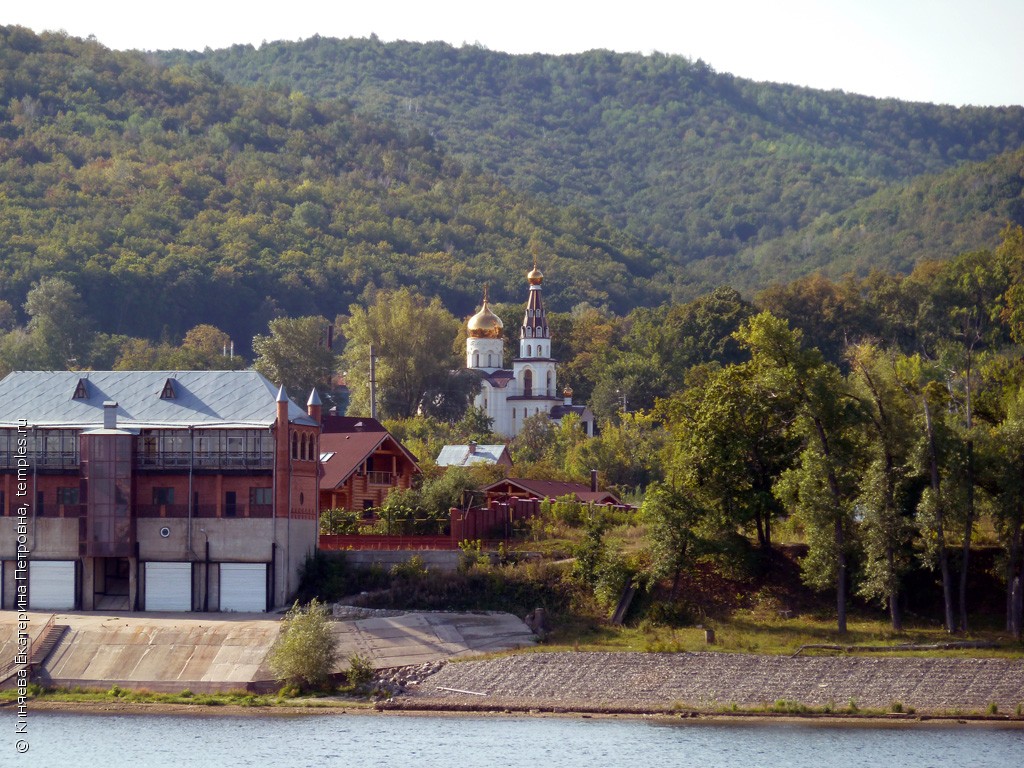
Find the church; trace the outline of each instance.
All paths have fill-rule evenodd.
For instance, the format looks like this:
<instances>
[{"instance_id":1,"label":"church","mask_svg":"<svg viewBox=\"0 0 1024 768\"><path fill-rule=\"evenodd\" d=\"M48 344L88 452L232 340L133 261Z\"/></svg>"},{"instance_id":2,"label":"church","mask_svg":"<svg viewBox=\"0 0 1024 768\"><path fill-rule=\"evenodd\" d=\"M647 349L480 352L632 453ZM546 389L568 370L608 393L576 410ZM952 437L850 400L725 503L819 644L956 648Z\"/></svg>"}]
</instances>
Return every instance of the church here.
<instances>
[{"instance_id":1,"label":"church","mask_svg":"<svg viewBox=\"0 0 1024 768\"><path fill-rule=\"evenodd\" d=\"M490 309L486 290L482 308L467 322L466 367L479 373L481 380L480 390L473 403L491 418L494 432L512 438L521 431L524 419L543 413L558 424L565 415L573 413L579 417L586 435L594 435L594 418L589 408L572 404L572 390L567 387L559 394L557 387L557 362L552 356L552 341L542 298L543 275L535 264L526 277L529 286L524 317L520 328L518 355L511 360L511 369L504 366L504 326L500 318Z\"/></svg>"}]
</instances>

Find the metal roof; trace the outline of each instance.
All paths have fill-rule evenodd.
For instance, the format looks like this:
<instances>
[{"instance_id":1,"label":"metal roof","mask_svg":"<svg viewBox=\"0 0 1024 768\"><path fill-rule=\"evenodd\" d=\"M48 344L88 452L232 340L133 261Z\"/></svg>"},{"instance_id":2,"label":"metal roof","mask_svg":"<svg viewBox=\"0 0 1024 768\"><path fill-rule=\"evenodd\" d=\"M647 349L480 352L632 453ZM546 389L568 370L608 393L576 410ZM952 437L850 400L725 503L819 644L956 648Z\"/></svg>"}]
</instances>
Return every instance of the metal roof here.
<instances>
[{"instance_id":1,"label":"metal roof","mask_svg":"<svg viewBox=\"0 0 1024 768\"><path fill-rule=\"evenodd\" d=\"M492 445L476 445L475 450L471 452L469 445L445 445L441 450L435 462L437 466L468 466L474 464L495 464L499 461L506 450L506 446L502 444Z\"/></svg>"},{"instance_id":2,"label":"metal roof","mask_svg":"<svg viewBox=\"0 0 1024 768\"><path fill-rule=\"evenodd\" d=\"M268 427L276 421L277 388L259 372L250 371L15 371L0 381L0 427L11 427L27 422L29 426L94 428L103 425L103 402L117 402L117 428L172 428L189 426L235 428ZM291 423L317 425L301 407L289 399L288 413Z\"/></svg>"}]
</instances>

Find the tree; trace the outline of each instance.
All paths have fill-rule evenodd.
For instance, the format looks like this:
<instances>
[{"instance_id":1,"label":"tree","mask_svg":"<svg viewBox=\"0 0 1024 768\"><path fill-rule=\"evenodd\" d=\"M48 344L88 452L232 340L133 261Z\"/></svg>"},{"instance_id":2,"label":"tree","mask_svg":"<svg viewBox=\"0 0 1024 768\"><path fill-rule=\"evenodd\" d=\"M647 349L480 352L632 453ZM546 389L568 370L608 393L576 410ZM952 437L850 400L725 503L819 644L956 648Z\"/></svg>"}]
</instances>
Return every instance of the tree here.
<instances>
[{"instance_id":1,"label":"tree","mask_svg":"<svg viewBox=\"0 0 1024 768\"><path fill-rule=\"evenodd\" d=\"M856 505L861 517L862 539L866 553L865 576L859 591L866 596L880 598L888 605L893 630L902 631L902 617L899 600L901 578L910 565L909 543L912 535L913 486L916 476L911 458L914 405L896 377L895 358L871 344L863 343L848 349L847 356L851 367L850 380L855 396L859 397L868 419L867 440L868 466L861 480Z\"/></svg>"},{"instance_id":2,"label":"tree","mask_svg":"<svg viewBox=\"0 0 1024 768\"><path fill-rule=\"evenodd\" d=\"M272 382L285 386L287 391L296 396L303 397L316 388L325 402L329 402L333 388L332 380L336 365L336 356L326 345L328 322L322 316L309 316L297 318L277 318L269 323L269 336L258 335L253 338L253 349L256 355L254 367Z\"/></svg>"},{"instance_id":3,"label":"tree","mask_svg":"<svg viewBox=\"0 0 1024 768\"><path fill-rule=\"evenodd\" d=\"M282 620L281 631L270 652L269 663L278 681L305 690L322 690L327 688L337 660L336 642L331 627L328 607L314 598L309 604L302 606L296 601Z\"/></svg>"},{"instance_id":4,"label":"tree","mask_svg":"<svg viewBox=\"0 0 1024 768\"><path fill-rule=\"evenodd\" d=\"M429 301L406 288L392 292L379 292L369 308L353 305L347 318L340 320L342 333L346 340L342 358L351 393L349 414L365 415L370 413L369 369L371 345L376 358L375 373L379 414L383 417L412 417L432 394L431 401L423 410L433 408L436 394L441 393L445 399L467 397L468 389L457 384L462 365L453 347L461 325L436 297ZM459 409L446 406L443 410L449 416ZM468 405L468 396L462 406Z\"/></svg>"},{"instance_id":5,"label":"tree","mask_svg":"<svg viewBox=\"0 0 1024 768\"><path fill-rule=\"evenodd\" d=\"M671 594L673 601L677 594L680 574L703 550L703 540L698 530L707 513L689 494L662 483L657 483L648 488L640 513L648 528L652 561L652 575L656 578L672 578Z\"/></svg>"},{"instance_id":6,"label":"tree","mask_svg":"<svg viewBox=\"0 0 1024 768\"><path fill-rule=\"evenodd\" d=\"M671 435L668 463L674 481L683 484L706 505L737 526L748 529L753 525L760 547L771 548L773 523L785 510L772 491L782 471L791 466L800 444L790 428L796 413L797 403L793 392L782 391L758 373L758 366L748 362L723 368L708 368L691 372L685 392L659 404Z\"/></svg>"},{"instance_id":7,"label":"tree","mask_svg":"<svg viewBox=\"0 0 1024 768\"><path fill-rule=\"evenodd\" d=\"M24 306L29 318L27 329L36 347L38 356L36 363L39 367L54 370L86 366L91 339L91 323L85 312L85 306L78 292L71 283L60 277L44 277L28 292Z\"/></svg>"},{"instance_id":8,"label":"tree","mask_svg":"<svg viewBox=\"0 0 1024 768\"><path fill-rule=\"evenodd\" d=\"M797 402L795 428L803 443L797 464L783 472L774 490L779 499L797 514L804 523L810 546L801 566L805 582L820 589L830 583L835 584L837 605L837 631L846 633L846 604L849 585L848 548L859 464L853 430L858 418L853 399L845 394L841 374L836 366L824 362L818 350L802 348L800 330L791 330L786 322L766 312L750 319L737 333L740 342L751 352L753 365L768 386Z\"/></svg>"}]
</instances>

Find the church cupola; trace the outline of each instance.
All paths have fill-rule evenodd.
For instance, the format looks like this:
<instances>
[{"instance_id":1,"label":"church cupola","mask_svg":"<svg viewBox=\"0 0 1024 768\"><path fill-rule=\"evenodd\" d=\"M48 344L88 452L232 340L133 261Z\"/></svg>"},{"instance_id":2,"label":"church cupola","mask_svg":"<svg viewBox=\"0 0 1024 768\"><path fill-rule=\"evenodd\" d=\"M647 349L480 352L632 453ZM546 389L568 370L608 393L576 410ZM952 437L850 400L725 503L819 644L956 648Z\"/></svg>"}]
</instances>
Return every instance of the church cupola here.
<instances>
[{"instance_id":1,"label":"church cupola","mask_svg":"<svg viewBox=\"0 0 1024 768\"><path fill-rule=\"evenodd\" d=\"M489 307L487 286L485 286L482 308L467 321L466 358L466 368L494 371L502 368L504 355L503 322Z\"/></svg>"}]
</instances>

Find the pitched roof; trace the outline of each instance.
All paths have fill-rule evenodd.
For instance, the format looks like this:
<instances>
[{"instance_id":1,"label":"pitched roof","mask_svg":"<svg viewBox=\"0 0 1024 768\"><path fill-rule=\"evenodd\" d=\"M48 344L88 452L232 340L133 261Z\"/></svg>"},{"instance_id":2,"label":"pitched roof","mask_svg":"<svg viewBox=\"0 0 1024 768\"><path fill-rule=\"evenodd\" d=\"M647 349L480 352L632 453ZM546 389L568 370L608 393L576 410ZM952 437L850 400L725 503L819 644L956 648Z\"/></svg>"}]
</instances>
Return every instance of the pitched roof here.
<instances>
[{"instance_id":1,"label":"pitched roof","mask_svg":"<svg viewBox=\"0 0 1024 768\"><path fill-rule=\"evenodd\" d=\"M490 373L474 369L477 373L493 387L498 389L505 388L511 382L515 380L514 372L512 370L502 369L496 370Z\"/></svg>"},{"instance_id":2,"label":"pitched roof","mask_svg":"<svg viewBox=\"0 0 1024 768\"><path fill-rule=\"evenodd\" d=\"M321 486L325 488L335 488L342 484L371 456L386 443L390 443L407 457L416 472L419 471L416 457L388 432L384 431L358 431L322 433L320 439L320 458L323 471Z\"/></svg>"},{"instance_id":3,"label":"pitched roof","mask_svg":"<svg viewBox=\"0 0 1024 768\"><path fill-rule=\"evenodd\" d=\"M474 451L470 451L470 445L447 445L442 448L436 460L437 466L467 466L475 464L497 464L503 457L508 455L507 448L504 444L490 445L477 444Z\"/></svg>"},{"instance_id":4,"label":"pitched roof","mask_svg":"<svg viewBox=\"0 0 1024 768\"><path fill-rule=\"evenodd\" d=\"M0 381L0 426L16 426L22 418L34 426L94 428L103 424L103 402L117 402L117 428L132 429L194 426L231 428L268 427L276 421L278 388L257 371L15 371ZM316 425L302 408L289 399L288 413L291 423Z\"/></svg>"},{"instance_id":5,"label":"pitched roof","mask_svg":"<svg viewBox=\"0 0 1024 768\"><path fill-rule=\"evenodd\" d=\"M540 498L557 498L568 495L575 496L579 501L598 503L621 503L616 495L608 491L592 491L587 484L572 482L511 478L504 478L480 489L485 492L495 491L506 484L513 488Z\"/></svg>"},{"instance_id":6,"label":"pitched roof","mask_svg":"<svg viewBox=\"0 0 1024 768\"><path fill-rule=\"evenodd\" d=\"M551 410L550 414L552 419L560 419L569 414L575 414L579 416L581 420L587 420L587 416L592 420L593 416L588 406L580 405L564 405L555 405Z\"/></svg>"},{"instance_id":7,"label":"pitched roof","mask_svg":"<svg viewBox=\"0 0 1024 768\"><path fill-rule=\"evenodd\" d=\"M341 416L328 414L322 417L322 433L387 432L386 428L377 420L367 417Z\"/></svg>"}]
</instances>

